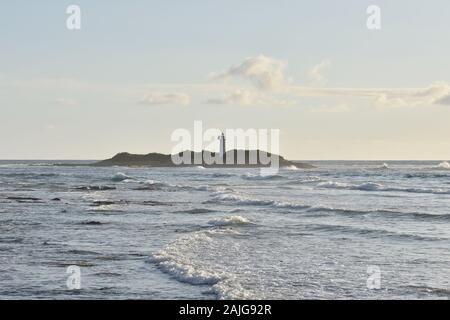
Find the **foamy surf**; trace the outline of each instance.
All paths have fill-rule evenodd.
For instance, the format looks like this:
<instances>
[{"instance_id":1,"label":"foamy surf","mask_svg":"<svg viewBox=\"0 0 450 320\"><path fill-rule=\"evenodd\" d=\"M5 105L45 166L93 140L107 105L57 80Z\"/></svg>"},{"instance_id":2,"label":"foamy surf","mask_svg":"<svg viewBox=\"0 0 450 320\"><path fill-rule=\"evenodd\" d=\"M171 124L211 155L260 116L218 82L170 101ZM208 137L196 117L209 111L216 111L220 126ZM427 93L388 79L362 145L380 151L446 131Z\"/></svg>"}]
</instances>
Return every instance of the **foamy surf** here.
<instances>
[{"instance_id":1,"label":"foamy surf","mask_svg":"<svg viewBox=\"0 0 450 320\"><path fill-rule=\"evenodd\" d=\"M440 163L436 166L435 167L435 168L442 169L450 169L450 163L446 161L444 161Z\"/></svg>"},{"instance_id":2,"label":"foamy surf","mask_svg":"<svg viewBox=\"0 0 450 320\"><path fill-rule=\"evenodd\" d=\"M259 175L250 173L248 173L242 176L242 178L246 180L276 180L285 179L285 177L278 174Z\"/></svg>"},{"instance_id":3,"label":"foamy surf","mask_svg":"<svg viewBox=\"0 0 450 320\"><path fill-rule=\"evenodd\" d=\"M124 299L143 296L159 299L261 299L316 299L355 298L362 299L385 298L435 298L442 293L411 288L405 291L399 283L419 285L423 282L435 287L448 277L447 249L450 243L448 206L450 185L450 170L434 168L442 161L389 162L390 170L376 170L383 162L345 162L323 161L312 170L295 172L281 168L277 174L285 178L271 180L243 179L242 175L259 171L246 168L222 168L198 170L194 167L184 168L64 167L38 167L2 168L0 175L0 209L4 234L0 236L6 263L15 258L14 252L28 249L30 237L37 237L39 249L21 257L23 272L33 272L36 262L43 261L41 269L44 278L52 278L52 271L43 266L78 262L106 270L118 262L120 277L104 276L96 272L91 274L94 283L109 283L112 279ZM52 290L52 283L36 283L41 290L28 289L20 272L11 270L11 279L5 282L0 296L8 300L19 289L24 298L64 298L66 293ZM390 262L381 266L385 283L392 283L391 290L372 291L365 288L367 265L376 265L383 261ZM118 298L118 290L86 290L83 295L90 299ZM123 182L110 181L116 173L124 173L127 177L120 175ZM77 241L69 234L78 234L87 241ZM47 232L38 226L44 226L57 231ZM152 252L146 268L141 267ZM327 183L328 187L319 187L319 183Z\"/></svg>"},{"instance_id":4,"label":"foamy surf","mask_svg":"<svg viewBox=\"0 0 450 320\"><path fill-rule=\"evenodd\" d=\"M236 216L232 216L221 218L215 219L208 221L208 224L215 226L225 226L242 225L246 225L253 224L251 221L244 217L235 215Z\"/></svg>"},{"instance_id":5,"label":"foamy surf","mask_svg":"<svg viewBox=\"0 0 450 320\"><path fill-rule=\"evenodd\" d=\"M188 283L194 285L210 285L210 292L216 295L218 299L249 299L256 296L243 289L236 276L221 264L217 264L217 254L223 255L227 253L228 242L219 240L236 232L225 230L220 231L214 230L209 230L205 231L199 231L178 239L163 249L151 255L148 262L155 264L162 272L166 273L180 282Z\"/></svg>"},{"instance_id":6,"label":"foamy surf","mask_svg":"<svg viewBox=\"0 0 450 320\"><path fill-rule=\"evenodd\" d=\"M111 179L113 182L119 182L127 180L133 180L133 178L121 172L119 172L114 175L113 176Z\"/></svg>"}]
</instances>

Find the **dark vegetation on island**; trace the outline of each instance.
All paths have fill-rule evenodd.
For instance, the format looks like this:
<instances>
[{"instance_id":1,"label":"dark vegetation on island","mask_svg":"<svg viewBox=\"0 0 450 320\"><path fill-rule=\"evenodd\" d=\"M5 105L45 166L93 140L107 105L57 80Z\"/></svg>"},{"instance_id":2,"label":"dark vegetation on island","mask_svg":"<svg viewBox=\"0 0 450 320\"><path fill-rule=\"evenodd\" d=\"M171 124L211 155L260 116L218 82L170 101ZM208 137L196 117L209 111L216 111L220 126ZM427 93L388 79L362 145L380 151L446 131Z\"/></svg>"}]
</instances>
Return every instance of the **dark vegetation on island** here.
<instances>
[{"instance_id":1,"label":"dark vegetation on island","mask_svg":"<svg viewBox=\"0 0 450 320\"><path fill-rule=\"evenodd\" d=\"M174 163L170 154L153 153L145 154L132 154L124 152L120 153L109 159L104 160L91 164L91 166L131 166L138 167L142 166L153 167L180 167L192 166L215 167L268 167L266 159L272 157L272 154L264 151L254 150L231 150L226 152L225 159L234 159L234 162L230 163L220 164L209 164L204 161L204 159L213 159L219 155L209 151L195 152L189 151L185 151L184 155L188 160L190 157L190 164L176 164ZM315 167L307 163L295 162L295 163L288 160L281 156L273 154L273 157L278 157L279 165L281 167L288 167L292 166L304 169L312 168ZM250 156L253 152L255 156L251 158L257 161L250 161ZM239 156L238 152L244 153L245 157ZM242 159L239 163L236 159ZM178 155L182 157L183 153Z\"/></svg>"}]
</instances>

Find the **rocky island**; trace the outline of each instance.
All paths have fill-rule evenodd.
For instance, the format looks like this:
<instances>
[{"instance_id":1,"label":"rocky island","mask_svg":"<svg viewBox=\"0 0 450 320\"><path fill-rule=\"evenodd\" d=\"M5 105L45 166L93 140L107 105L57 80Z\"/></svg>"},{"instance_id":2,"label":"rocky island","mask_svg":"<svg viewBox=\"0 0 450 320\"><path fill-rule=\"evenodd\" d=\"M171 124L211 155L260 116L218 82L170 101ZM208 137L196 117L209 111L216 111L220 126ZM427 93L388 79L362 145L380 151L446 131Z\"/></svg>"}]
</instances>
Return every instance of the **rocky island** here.
<instances>
[{"instance_id":1,"label":"rocky island","mask_svg":"<svg viewBox=\"0 0 450 320\"><path fill-rule=\"evenodd\" d=\"M261 160L270 158L278 160L279 167L293 167L305 169L314 168L314 166L306 163L292 162L279 155L272 154L264 151L254 150L238 150L234 149L228 151L221 156L225 159L235 159L231 163L225 160L223 164L214 163L210 164L204 160L217 157L216 153L208 151L197 152L187 151L177 154L181 157L183 156L191 160L187 163L178 164L174 163L172 155L159 153L139 154L132 154L125 152L119 153L111 158L91 164L94 166L121 166L140 167L144 166L149 167L180 167L192 166L215 167L269 167L266 161ZM253 152L255 156L252 161L250 156ZM236 161L241 153L241 161Z\"/></svg>"}]
</instances>

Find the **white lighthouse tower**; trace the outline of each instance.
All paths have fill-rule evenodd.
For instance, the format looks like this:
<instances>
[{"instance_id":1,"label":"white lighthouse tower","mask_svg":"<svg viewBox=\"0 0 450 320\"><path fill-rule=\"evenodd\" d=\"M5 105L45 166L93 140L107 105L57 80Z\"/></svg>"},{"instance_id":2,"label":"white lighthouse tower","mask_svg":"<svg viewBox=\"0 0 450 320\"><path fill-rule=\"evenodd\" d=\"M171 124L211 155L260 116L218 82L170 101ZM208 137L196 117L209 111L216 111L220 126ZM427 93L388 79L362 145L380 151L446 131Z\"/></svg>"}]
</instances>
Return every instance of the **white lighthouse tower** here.
<instances>
[{"instance_id":1,"label":"white lighthouse tower","mask_svg":"<svg viewBox=\"0 0 450 320\"><path fill-rule=\"evenodd\" d=\"M220 155L222 159L224 159L226 152L226 141L224 133L222 131L222 133L218 138L220 142Z\"/></svg>"}]
</instances>

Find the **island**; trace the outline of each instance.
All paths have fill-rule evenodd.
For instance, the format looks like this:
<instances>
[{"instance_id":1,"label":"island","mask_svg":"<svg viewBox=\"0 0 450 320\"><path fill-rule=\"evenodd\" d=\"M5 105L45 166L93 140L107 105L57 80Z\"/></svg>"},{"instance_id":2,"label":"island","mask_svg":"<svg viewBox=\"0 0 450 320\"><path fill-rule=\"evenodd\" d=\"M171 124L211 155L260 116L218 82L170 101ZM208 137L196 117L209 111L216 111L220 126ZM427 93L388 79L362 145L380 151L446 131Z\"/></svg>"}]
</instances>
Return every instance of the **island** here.
<instances>
[{"instance_id":1,"label":"island","mask_svg":"<svg viewBox=\"0 0 450 320\"><path fill-rule=\"evenodd\" d=\"M92 166L118 166L141 167L184 167L189 166L216 167L222 167L226 168L233 167L270 167L270 164L264 164L268 161L261 160L262 157L266 159L272 157L278 160L279 167L287 167L303 169L310 169L315 167L306 163L290 161L279 155L272 154L264 151L254 150L238 150L234 149L226 152L220 156L226 159L234 159L234 162L228 164L226 160L224 164L213 163L215 164L209 164L203 160L217 157L216 153L205 150L201 152L186 151L179 153L179 157L183 157L190 159L189 163L175 164L172 158L172 155L159 153L139 154L132 154L125 152L119 153L109 159L103 160L89 165ZM242 154L246 155L244 161L237 162L240 152L242 160ZM249 161L251 153L256 154L255 161Z\"/></svg>"}]
</instances>

